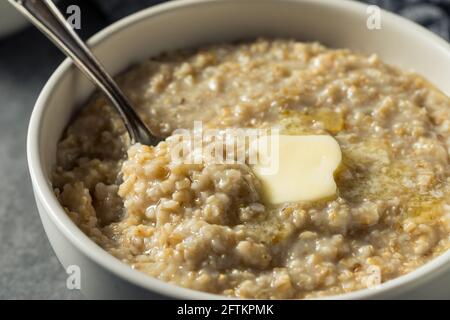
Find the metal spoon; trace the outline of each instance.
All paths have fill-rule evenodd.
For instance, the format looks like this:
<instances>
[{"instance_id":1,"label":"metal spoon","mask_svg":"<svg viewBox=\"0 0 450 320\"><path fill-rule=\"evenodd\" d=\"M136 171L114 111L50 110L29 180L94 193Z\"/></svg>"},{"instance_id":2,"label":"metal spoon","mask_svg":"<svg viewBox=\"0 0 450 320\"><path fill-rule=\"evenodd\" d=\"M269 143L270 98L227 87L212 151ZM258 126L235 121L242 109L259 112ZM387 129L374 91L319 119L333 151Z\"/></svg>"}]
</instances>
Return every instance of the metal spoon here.
<instances>
[{"instance_id":1,"label":"metal spoon","mask_svg":"<svg viewBox=\"0 0 450 320\"><path fill-rule=\"evenodd\" d=\"M78 67L111 101L116 108L123 120L129 134L132 143L139 143L147 145L155 145L163 139L155 135L150 131L139 117L122 91L117 84L100 63L82 40L78 36L59 10L51 0L8 0L15 7L69 57L71 58Z\"/></svg>"}]
</instances>

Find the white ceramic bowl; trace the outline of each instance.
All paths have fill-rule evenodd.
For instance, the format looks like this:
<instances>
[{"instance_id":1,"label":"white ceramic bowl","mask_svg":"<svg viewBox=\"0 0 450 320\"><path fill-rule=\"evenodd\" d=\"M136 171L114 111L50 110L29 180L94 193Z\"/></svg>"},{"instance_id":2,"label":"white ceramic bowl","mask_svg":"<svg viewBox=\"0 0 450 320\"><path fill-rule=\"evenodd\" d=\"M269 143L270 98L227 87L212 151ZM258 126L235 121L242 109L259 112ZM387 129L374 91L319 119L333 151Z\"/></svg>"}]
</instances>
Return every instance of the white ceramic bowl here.
<instances>
[{"instance_id":1,"label":"white ceramic bowl","mask_svg":"<svg viewBox=\"0 0 450 320\"><path fill-rule=\"evenodd\" d=\"M424 75L446 93L450 95L450 47L448 43L415 24L387 12L381 14L382 29L370 31L366 28L367 6L350 1L322 0L182 0L156 6L130 16L114 24L93 37L90 42L96 54L111 73L116 74L134 63L166 50L262 36L293 37L302 40L315 40L333 47L344 47L367 53L376 52L386 61L408 69L413 69ZM88 298L149 298L168 297L202 299L221 298L219 296L183 288L154 279L132 269L105 252L78 229L67 216L55 197L50 184L50 171L55 162L56 145L71 116L79 105L92 93L94 87L66 60L51 77L39 97L32 115L29 128L27 149L29 166L38 209L47 235L63 266L76 265L81 268L81 289ZM413 272L376 287L335 297L352 299L371 298L450 298L450 251Z\"/></svg>"}]
</instances>

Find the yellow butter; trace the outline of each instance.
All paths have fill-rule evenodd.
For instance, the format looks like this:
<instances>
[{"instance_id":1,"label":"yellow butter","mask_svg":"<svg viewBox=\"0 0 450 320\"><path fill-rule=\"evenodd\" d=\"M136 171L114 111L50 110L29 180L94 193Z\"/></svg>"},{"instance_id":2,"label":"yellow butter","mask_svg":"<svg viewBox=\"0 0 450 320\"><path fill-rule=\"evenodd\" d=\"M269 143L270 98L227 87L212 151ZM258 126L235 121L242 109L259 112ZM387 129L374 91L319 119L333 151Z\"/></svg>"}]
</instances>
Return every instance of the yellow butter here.
<instances>
[{"instance_id":1,"label":"yellow butter","mask_svg":"<svg viewBox=\"0 0 450 320\"><path fill-rule=\"evenodd\" d=\"M258 158L252 169L261 182L266 200L273 204L277 204L286 202L313 201L333 196L336 192L337 188L334 178L334 172L341 163L342 155L338 142L332 137L327 135L309 135L303 136L279 135L275 137L269 136L263 136L258 139Z\"/></svg>"}]
</instances>

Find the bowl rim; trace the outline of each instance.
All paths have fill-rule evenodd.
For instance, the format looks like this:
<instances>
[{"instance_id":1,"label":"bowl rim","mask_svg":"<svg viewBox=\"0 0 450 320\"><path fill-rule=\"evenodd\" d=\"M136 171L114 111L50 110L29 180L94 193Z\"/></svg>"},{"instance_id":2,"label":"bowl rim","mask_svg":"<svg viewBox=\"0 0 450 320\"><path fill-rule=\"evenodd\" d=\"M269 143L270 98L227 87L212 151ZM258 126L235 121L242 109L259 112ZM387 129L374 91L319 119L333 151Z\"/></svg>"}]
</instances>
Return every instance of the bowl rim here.
<instances>
[{"instance_id":1,"label":"bowl rim","mask_svg":"<svg viewBox=\"0 0 450 320\"><path fill-rule=\"evenodd\" d=\"M99 246L78 228L72 221L59 203L44 172L39 150L39 144L42 127L42 118L46 111L47 102L52 96L55 86L70 70L73 65L69 59L65 59L51 76L40 93L33 110L29 124L27 138L27 159L36 201L40 203L51 221L68 240L75 247L91 260L116 276L129 282L145 290L155 292L169 297L185 299L236 299L236 298L189 289L151 277L139 271L133 269L110 254ZM450 249L442 254L409 273L383 283L377 286L338 295L323 297L327 299L365 299L395 290L404 290L418 286L431 278L435 278L447 270L450 265ZM101 30L87 41L92 48L101 45L103 41L112 36L118 31L147 19L163 14L188 7L219 4L225 2L244 3L255 2L255 0L175 0L148 8L125 17ZM382 10L384 18L394 24L409 28L431 39L440 50L444 50L450 56L450 44L430 31L419 25L395 14ZM348 10L356 14L365 13L368 5L363 3L347 0L277 0L282 2L302 4L308 3L316 5ZM257 0L261 3L273 3L273 0Z\"/></svg>"}]
</instances>

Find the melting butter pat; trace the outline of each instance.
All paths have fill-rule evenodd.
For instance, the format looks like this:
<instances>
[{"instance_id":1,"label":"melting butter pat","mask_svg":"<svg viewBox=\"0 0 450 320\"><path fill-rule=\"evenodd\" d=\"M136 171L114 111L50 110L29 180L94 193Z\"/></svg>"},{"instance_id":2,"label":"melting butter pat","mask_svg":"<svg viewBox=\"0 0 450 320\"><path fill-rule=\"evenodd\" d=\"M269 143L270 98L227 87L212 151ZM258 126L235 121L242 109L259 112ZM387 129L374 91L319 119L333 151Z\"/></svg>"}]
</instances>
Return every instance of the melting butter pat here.
<instances>
[{"instance_id":1,"label":"melting butter pat","mask_svg":"<svg viewBox=\"0 0 450 320\"><path fill-rule=\"evenodd\" d=\"M314 201L333 196L336 192L337 188L334 178L334 173L340 164L342 157L341 151L338 143L333 137L325 135L308 135L304 136L282 135L275 136L262 136L257 141L258 156L252 168L255 174L261 181L266 201L275 204L287 202L308 201Z\"/></svg>"}]
</instances>

